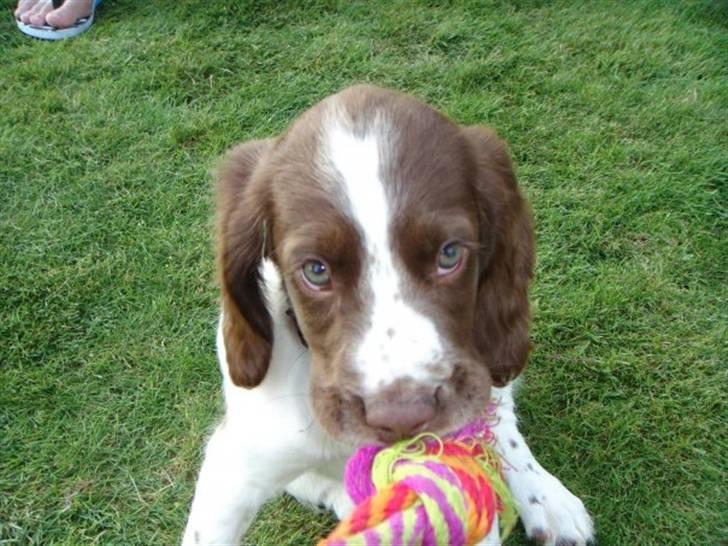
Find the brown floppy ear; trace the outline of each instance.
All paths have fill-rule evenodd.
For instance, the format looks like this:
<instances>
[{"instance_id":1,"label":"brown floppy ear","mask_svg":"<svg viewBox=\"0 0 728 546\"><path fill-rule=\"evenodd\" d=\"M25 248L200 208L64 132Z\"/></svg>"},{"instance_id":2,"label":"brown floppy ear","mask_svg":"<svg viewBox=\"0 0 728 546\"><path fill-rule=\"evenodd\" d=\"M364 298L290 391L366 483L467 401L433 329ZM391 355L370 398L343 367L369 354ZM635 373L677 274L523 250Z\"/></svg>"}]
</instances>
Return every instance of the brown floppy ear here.
<instances>
[{"instance_id":1,"label":"brown floppy ear","mask_svg":"<svg viewBox=\"0 0 728 546\"><path fill-rule=\"evenodd\" d=\"M248 388L256 387L263 380L269 365L273 340L272 322L262 290L259 267L264 256L269 209L267 187L254 174L261 158L270 147L272 141L266 140L240 144L229 151L219 171L217 184L218 240L218 268L221 282L223 315L223 334L230 377L235 385Z\"/></svg>"},{"instance_id":2,"label":"brown floppy ear","mask_svg":"<svg viewBox=\"0 0 728 546\"><path fill-rule=\"evenodd\" d=\"M520 192L507 148L493 131L479 127L469 127L464 129L475 160L474 189L477 201L480 226L480 241L483 246L479 256L480 266L476 307L474 340L477 348L487 364L496 385L503 386L516 377L524 369L531 346L528 335L529 317L528 288L534 265L534 240L530 210Z\"/></svg>"}]
</instances>

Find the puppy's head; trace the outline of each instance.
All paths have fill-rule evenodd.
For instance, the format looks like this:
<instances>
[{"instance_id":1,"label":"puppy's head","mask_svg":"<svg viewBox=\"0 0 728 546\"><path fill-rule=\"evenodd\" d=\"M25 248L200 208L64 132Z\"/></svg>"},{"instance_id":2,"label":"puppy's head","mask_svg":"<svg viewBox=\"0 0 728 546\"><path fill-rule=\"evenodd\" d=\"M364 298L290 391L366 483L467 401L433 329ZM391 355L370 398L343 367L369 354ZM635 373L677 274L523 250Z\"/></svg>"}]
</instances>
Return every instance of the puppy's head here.
<instances>
[{"instance_id":1,"label":"puppy's head","mask_svg":"<svg viewBox=\"0 0 728 546\"><path fill-rule=\"evenodd\" d=\"M484 410L492 382L503 385L523 369L529 349L527 289L534 261L530 216L516 184L507 150L493 132L480 128L460 128L428 106L410 97L369 86L356 86L324 100L302 115L279 139L244 144L232 150L220 177L219 206L219 257L223 295L225 341L231 378L236 385L252 388L264 380L273 345L272 320L263 297L259 269L262 258L270 258L280 271L297 325L311 353L310 396L317 419L332 436L357 441L391 441L425 430L440 432L460 426Z\"/></svg>"}]
</instances>

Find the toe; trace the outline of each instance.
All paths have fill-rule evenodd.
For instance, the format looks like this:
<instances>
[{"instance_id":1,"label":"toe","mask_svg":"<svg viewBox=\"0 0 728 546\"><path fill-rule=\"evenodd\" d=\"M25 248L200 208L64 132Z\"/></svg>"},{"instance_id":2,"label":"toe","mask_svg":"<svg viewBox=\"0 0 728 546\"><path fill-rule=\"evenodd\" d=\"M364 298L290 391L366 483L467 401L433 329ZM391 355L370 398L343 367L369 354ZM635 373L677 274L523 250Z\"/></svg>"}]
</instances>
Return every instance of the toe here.
<instances>
[{"instance_id":1,"label":"toe","mask_svg":"<svg viewBox=\"0 0 728 546\"><path fill-rule=\"evenodd\" d=\"M38 0L20 0L14 12L14 17L19 18L24 14L30 11L38 2Z\"/></svg>"},{"instance_id":2,"label":"toe","mask_svg":"<svg viewBox=\"0 0 728 546\"><path fill-rule=\"evenodd\" d=\"M568 531L572 536L579 537L581 545L593 539L594 533L593 523L582 501L576 496L570 494L562 508L562 512L559 516L562 521L564 521Z\"/></svg>"},{"instance_id":3,"label":"toe","mask_svg":"<svg viewBox=\"0 0 728 546\"><path fill-rule=\"evenodd\" d=\"M545 545L549 540L549 534L544 528L538 527L527 530L527 535L531 540L540 545Z\"/></svg>"},{"instance_id":4,"label":"toe","mask_svg":"<svg viewBox=\"0 0 728 546\"><path fill-rule=\"evenodd\" d=\"M564 505L555 507L550 515L552 519L552 528L557 530L555 541L557 546L585 546L587 541L590 536L578 530L581 513L570 507L565 503Z\"/></svg>"},{"instance_id":5,"label":"toe","mask_svg":"<svg viewBox=\"0 0 728 546\"><path fill-rule=\"evenodd\" d=\"M22 10L18 17L23 23L29 24L31 16L39 9L44 0L39 0L35 2L28 2L26 5L26 9Z\"/></svg>"},{"instance_id":6,"label":"toe","mask_svg":"<svg viewBox=\"0 0 728 546\"><path fill-rule=\"evenodd\" d=\"M57 28L67 28L73 26L78 19L89 16L92 10L91 4L93 0L79 0L75 1L67 1L57 9L50 12L46 17L49 24Z\"/></svg>"},{"instance_id":7,"label":"toe","mask_svg":"<svg viewBox=\"0 0 728 546\"><path fill-rule=\"evenodd\" d=\"M541 505L532 504L527 511L521 511L520 515L528 537L538 544L547 544L552 543L552 536L549 530L551 526L546 512Z\"/></svg>"},{"instance_id":8,"label":"toe","mask_svg":"<svg viewBox=\"0 0 728 546\"><path fill-rule=\"evenodd\" d=\"M35 7L31 10L28 22L33 25L41 26L46 24L46 16L53 8L51 0L44 0L37 3Z\"/></svg>"},{"instance_id":9,"label":"toe","mask_svg":"<svg viewBox=\"0 0 728 546\"><path fill-rule=\"evenodd\" d=\"M574 512L579 515L575 519L575 526L581 534L589 542L594 540L594 525L592 519L583 504L579 500L579 510Z\"/></svg>"}]
</instances>

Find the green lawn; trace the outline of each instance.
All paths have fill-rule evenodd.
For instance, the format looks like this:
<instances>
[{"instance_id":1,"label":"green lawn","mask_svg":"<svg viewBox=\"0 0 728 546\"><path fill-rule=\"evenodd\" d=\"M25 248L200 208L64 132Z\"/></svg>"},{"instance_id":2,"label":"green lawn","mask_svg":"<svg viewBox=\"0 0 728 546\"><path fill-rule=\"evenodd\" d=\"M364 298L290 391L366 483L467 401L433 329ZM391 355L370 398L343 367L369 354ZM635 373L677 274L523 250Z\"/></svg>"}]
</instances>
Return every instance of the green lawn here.
<instances>
[{"instance_id":1,"label":"green lawn","mask_svg":"<svg viewBox=\"0 0 728 546\"><path fill-rule=\"evenodd\" d=\"M728 541L727 275L728 263L728 7L723 1L557 2L378 3L106 0L91 31L67 43L40 43L17 33L10 13L15 0L0 0L0 475L0 544L173 544L181 536L204 439L222 409L213 343L217 304L211 229L210 169L225 149L240 140L276 134L307 106L350 83L366 81L405 90L432 102L462 124L488 123L510 142L520 179L535 210L539 259L532 295L534 350L520 402L524 432L539 460L582 498L595 517L601 545L719 545ZM327 532L332 518L284 499L269 505L248 537L256 544L306 545ZM527 544L520 529L506 544Z\"/></svg>"}]
</instances>

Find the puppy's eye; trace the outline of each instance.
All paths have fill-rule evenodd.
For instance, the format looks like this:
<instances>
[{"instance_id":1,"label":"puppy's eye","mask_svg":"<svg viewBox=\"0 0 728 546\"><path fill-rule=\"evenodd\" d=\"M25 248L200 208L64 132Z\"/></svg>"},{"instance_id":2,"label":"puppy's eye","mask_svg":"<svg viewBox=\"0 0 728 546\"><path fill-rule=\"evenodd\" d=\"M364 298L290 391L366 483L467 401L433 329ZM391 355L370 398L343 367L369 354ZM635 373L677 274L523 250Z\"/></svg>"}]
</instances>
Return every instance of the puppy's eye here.
<instances>
[{"instance_id":1,"label":"puppy's eye","mask_svg":"<svg viewBox=\"0 0 728 546\"><path fill-rule=\"evenodd\" d=\"M459 242L451 242L445 244L441 249L438 258L438 274L442 275L450 273L458 269L464 257L464 248Z\"/></svg>"},{"instance_id":2,"label":"puppy's eye","mask_svg":"<svg viewBox=\"0 0 728 546\"><path fill-rule=\"evenodd\" d=\"M303 264L302 273L305 281L313 290L320 290L328 287L331 281L328 267L321 260L308 260Z\"/></svg>"}]
</instances>

